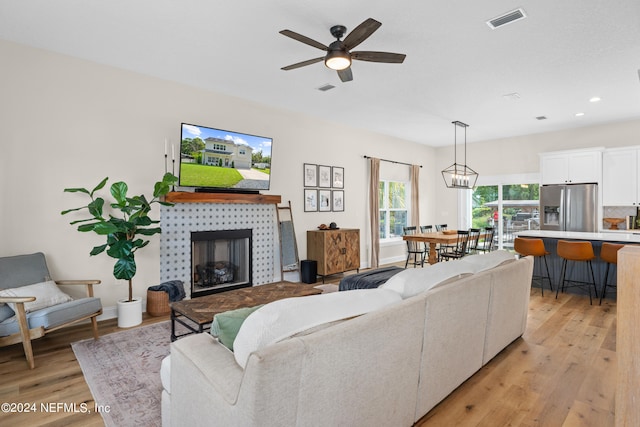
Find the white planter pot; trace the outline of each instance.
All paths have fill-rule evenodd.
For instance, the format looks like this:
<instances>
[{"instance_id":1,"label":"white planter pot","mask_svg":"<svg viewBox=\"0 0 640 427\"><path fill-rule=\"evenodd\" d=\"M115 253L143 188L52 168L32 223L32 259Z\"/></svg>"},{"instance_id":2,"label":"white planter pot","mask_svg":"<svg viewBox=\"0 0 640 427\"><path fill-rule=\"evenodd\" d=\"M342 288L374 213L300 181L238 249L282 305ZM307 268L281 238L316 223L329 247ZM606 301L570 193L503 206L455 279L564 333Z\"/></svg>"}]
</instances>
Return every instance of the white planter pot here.
<instances>
[{"instance_id":1,"label":"white planter pot","mask_svg":"<svg viewBox=\"0 0 640 427\"><path fill-rule=\"evenodd\" d=\"M118 300L117 304L118 318L118 327L123 328L127 328L139 325L142 323L142 298L138 297L134 297L133 301L128 302L126 299Z\"/></svg>"}]
</instances>

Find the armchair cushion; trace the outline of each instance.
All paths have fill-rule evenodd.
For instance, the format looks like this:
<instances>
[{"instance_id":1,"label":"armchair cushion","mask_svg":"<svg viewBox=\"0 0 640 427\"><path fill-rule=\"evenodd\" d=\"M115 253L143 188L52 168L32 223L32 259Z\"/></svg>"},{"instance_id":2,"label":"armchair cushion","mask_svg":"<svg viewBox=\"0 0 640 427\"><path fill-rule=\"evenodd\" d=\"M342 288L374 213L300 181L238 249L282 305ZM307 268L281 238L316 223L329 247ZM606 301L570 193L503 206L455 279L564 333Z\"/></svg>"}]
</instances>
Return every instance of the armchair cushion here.
<instances>
[{"instance_id":1,"label":"armchair cushion","mask_svg":"<svg viewBox=\"0 0 640 427\"><path fill-rule=\"evenodd\" d=\"M79 299L45 308L40 310L34 311L27 314L27 321L30 329L41 327L48 329L65 324L76 319L93 314L101 310L101 302L99 298L92 297ZM0 336L7 336L19 332L19 327L16 315L0 323Z\"/></svg>"},{"instance_id":2,"label":"armchair cushion","mask_svg":"<svg viewBox=\"0 0 640 427\"><path fill-rule=\"evenodd\" d=\"M1 322L15 315L15 312L7 305L3 303L1 304L0 305L0 322Z\"/></svg>"},{"instance_id":3,"label":"armchair cushion","mask_svg":"<svg viewBox=\"0 0 640 427\"><path fill-rule=\"evenodd\" d=\"M33 254L4 257L0 257L0 289L7 289L37 283L51 279L46 263L45 257L43 253L39 252Z\"/></svg>"},{"instance_id":4,"label":"armchair cushion","mask_svg":"<svg viewBox=\"0 0 640 427\"><path fill-rule=\"evenodd\" d=\"M7 289L0 290L0 297L36 297L35 301L23 303L27 313L49 307L55 305L71 301L71 297L60 290L53 280L43 282L30 285ZM11 308L15 311L12 303L7 303Z\"/></svg>"}]
</instances>

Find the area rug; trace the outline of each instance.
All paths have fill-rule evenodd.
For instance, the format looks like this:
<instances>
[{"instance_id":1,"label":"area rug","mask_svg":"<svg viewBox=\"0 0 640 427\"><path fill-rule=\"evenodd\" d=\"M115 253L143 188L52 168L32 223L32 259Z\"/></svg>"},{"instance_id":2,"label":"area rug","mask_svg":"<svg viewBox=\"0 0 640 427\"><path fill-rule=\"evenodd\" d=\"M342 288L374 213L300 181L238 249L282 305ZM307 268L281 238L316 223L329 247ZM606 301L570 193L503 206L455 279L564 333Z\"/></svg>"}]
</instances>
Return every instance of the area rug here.
<instances>
[{"instance_id":1,"label":"area rug","mask_svg":"<svg viewBox=\"0 0 640 427\"><path fill-rule=\"evenodd\" d=\"M106 426L148 426L161 426L161 397L162 387L159 373L162 359L170 353L170 322L166 321L129 330L101 336L99 340L89 339L72 343L72 348L80 365L86 381L97 405L108 406L110 412L101 412Z\"/></svg>"}]
</instances>

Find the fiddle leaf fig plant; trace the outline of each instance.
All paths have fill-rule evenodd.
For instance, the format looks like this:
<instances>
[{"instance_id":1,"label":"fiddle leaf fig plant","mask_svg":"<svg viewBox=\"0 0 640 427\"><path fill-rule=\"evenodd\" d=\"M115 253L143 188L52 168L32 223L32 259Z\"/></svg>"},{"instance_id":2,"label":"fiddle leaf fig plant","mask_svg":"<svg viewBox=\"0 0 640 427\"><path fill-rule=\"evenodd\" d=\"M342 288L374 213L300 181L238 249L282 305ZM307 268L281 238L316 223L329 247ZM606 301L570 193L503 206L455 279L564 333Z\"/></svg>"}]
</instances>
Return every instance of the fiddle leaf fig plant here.
<instances>
[{"instance_id":1,"label":"fiddle leaf fig plant","mask_svg":"<svg viewBox=\"0 0 640 427\"><path fill-rule=\"evenodd\" d=\"M148 245L150 241L145 238L162 232L157 220L152 220L148 215L154 203L173 207L173 204L161 200L170 190L177 181L177 177L170 173L166 173L161 181L154 183L153 198L149 201L145 195L127 197L128 185L122 181L111 184L110 191L113 201L107 201L96 194L107 185L108 177L103 179L100 183L91 190L84 188L65 188L64 192L85 194L90 200L87 205L62 211L62 215L77 211L88 210L89 218L72 221L71 225L79 224L76 229L81 232L94 232L99 235L106 236L106 242L93 248L89 254L93 256L105 252L109 256L117 260L114 266L113 274L116 279L128 280L129 288L128 302L133 300L132 279L136 273L135 253L140 249ZM110 209L105 213L105 202Z\"/></svg>"}]
</instances>

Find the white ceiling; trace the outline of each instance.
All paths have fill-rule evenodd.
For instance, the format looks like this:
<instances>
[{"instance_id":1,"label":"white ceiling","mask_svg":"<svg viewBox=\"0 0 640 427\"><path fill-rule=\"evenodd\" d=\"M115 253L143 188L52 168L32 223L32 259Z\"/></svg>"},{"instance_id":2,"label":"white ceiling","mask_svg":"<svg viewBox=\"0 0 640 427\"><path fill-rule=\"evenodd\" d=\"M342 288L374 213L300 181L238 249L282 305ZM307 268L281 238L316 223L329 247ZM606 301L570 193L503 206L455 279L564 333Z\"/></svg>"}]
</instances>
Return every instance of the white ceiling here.
<instances>
[{"instance_id":1,"label":"white ceiling","mask_svg":"<svg viewBox=\"0 0 640 427\"><path fill-rule=\"evenodd\" d=\"M433 146L453 144L453 119L469 123L468 142L530 134L640 118L640 0L543 0L514 2L506 0L465 1L459 0L410 1L354 0L248 0L240 1L198 0L0 0L0 38L86 59L270 105ZM404 64L384 64L355 61L352 67L354 81L342 84L336 74L321 63L290 71L279 70L284 66L324 55L321 51L277 33L287 28L328 45L333 39L328 29L334 24L346 25L348 33L369 16L383 23L382 27L356 49L406 53ZM485 21L520 7L529 17L492 31ZM329 82L337 88L322 93L316 89ZM521 95L516 101L502 97L515 92ZM589 103L592 96L601 96L602 102ZM217 126L214 116L206 125ZM547 116L547 120L537 121L536 116Z\"/></svg>"}]
</instances>

